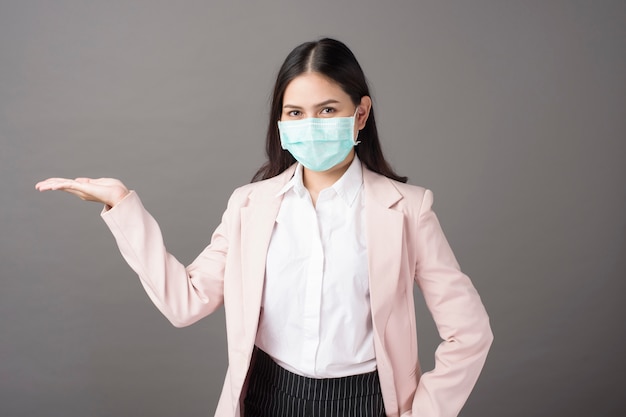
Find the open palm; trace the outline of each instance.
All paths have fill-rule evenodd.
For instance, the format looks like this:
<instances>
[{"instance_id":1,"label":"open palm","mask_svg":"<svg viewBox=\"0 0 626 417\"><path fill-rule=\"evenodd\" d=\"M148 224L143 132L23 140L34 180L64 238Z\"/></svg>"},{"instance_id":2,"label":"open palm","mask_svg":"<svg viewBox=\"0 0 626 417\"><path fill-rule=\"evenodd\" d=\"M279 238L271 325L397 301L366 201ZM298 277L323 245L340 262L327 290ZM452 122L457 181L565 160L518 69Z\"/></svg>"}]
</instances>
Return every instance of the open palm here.
<instances>
[{"instance_id":1,"label":"open palm","mask_svg":"<svg viewBox=\"0 0 626 417\"><path fill-rule=\"evenodd\" d=\"M97 179L85 178L68 179L64 178L49 178L36 184L35 188L40 191L61 190L75 195L83 200L103 203L111 207L115 206L118 202L122 200L129 192L125 185L119 180L112 178L101 178Z\"/></svg>"}]
</instances>

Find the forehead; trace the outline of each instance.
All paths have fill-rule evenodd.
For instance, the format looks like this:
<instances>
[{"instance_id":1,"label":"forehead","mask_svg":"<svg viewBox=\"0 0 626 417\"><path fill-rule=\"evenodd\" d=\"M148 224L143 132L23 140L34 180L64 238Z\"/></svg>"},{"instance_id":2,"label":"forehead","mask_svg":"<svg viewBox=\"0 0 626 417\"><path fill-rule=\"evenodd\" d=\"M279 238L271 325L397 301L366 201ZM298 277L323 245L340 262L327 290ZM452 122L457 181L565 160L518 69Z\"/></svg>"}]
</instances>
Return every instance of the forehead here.
<instances>
[{"instance_id":1,"label":"forehead","mask_svg":"<svg viewBox=\"0 0 626 417\"><path fill-rule=\"evenodd\" d=\"M295 78L287 85L283 99L283 104L300 105L298 106L313 105L331 99L342 102L344 101L349 102L350 98L346 92L334 81L316 72L308 72L302 74Z\"/></svg>"}]
</instances>

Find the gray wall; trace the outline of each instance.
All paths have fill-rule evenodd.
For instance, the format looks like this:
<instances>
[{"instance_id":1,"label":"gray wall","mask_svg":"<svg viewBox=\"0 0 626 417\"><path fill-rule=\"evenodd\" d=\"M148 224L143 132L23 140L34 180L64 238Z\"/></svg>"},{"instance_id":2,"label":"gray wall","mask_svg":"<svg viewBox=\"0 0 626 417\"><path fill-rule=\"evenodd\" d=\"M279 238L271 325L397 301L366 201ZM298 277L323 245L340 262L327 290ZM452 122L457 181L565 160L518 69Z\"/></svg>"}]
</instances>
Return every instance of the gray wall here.
<instances>
[{"instance_id":1,"label":"gray wall","mask_svg":"<svg viewBox=\"0 0 626 417\"><path fill-rule=\"evenodd\" d=\"M433 188L437 213L464 270L472 277L490 314L496 338L484 372L462 416L626 416L624 384L626 214L626 3L622 1L318 1L314 2L152 1L0 1L0 416L197 416L213 414L226 366L225 332L222 311L186 329L174 329L153 307L99 217L100 206L60 193L38 194L32 186L48 176L114 176L136 189L163 229L167 246L182 262L190 262L206 244L233 188L247 182L264 159L263 146L270 92L278 66L296 44L325 35L340 38L352 48L371 81L384 149L393 166L413 183ZM419 295L416 306L423 367L430 370L437 336Z\"/></svg>"}]
</instances>

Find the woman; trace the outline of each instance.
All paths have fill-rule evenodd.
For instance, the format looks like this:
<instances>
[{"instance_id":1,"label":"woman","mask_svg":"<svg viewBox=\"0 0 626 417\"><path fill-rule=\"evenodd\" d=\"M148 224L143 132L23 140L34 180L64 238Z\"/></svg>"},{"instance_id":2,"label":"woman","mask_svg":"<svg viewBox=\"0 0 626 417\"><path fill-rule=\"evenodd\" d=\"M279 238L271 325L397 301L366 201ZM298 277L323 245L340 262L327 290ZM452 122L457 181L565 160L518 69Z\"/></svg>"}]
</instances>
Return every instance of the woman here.
<instances>
[{"instance_id":1,"label":"woman","mask_svg":"<svg viewBox=\"0 0 626 417\"><path fill-rule=\"evenodd\" d=\"M271 107L266 147L268 161L256 174L252 183L235 190L208 247L186 268L165 250L158 225L143 207L137 195L116 179L49 179L37 184L37 190L64 190L85 199L106 204L102 216L113 233L124 258L137 273L150 298L175 326L187 326L225 305L229 365L216 416L346 415L440 417L457 415L477 380L492 340L487 314L470 280L460 270L432 209L432 192L406 183L406 178L396 175L382 156L370 96L362 70L348 47L333 39L304 43L290 53L278 74ZM412 287L419 285L443 340L437 350L435 370L422 375L419 367Z\"/></svg>"}]
</instances>

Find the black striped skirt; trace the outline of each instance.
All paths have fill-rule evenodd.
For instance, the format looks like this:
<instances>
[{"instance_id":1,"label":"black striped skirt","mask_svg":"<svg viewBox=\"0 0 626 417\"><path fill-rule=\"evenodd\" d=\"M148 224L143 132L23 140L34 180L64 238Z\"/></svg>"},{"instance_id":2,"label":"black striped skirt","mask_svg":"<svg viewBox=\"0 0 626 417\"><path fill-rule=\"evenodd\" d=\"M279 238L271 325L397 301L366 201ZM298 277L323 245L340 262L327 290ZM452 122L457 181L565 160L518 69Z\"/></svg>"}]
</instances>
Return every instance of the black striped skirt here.
<instances>
[{"instance_id":1,"label":"black striped skirt","mask_svg":"<svg viewBox=\"0 0 626 417\"><path fill-rule=\"evenodd\" d=\"M264 352L256 347L247 392L244 401L244 417L280 417L284 416L295 417L385 417L385 412L377 371L347 377L319 379L299 376L279 366Z\"/></svg>"}]
</instances>

